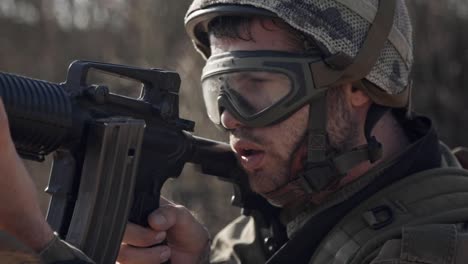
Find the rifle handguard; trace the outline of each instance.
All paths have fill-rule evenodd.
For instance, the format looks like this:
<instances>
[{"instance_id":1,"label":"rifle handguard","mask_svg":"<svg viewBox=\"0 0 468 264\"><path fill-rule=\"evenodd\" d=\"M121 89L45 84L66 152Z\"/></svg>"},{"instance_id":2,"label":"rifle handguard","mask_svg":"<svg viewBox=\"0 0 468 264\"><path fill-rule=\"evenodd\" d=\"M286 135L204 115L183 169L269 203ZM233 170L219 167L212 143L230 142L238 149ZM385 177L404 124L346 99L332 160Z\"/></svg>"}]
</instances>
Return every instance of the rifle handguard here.
<instances>
[{"instance_id":1,"label":"rifle handguard","mask_svg":"<svg viewBox=\"0 0 468 264\"><path fill-rule=\"evenodd\" d=\"M0 97L2 98L8 113L11 131L18 153L27 158L38 160L42 160L44 155L46 155L58 148L63 141L72 125L72 106L71 101L66 92L58 84L5 73L0 73Z\"/></svg>"}]
</instances>

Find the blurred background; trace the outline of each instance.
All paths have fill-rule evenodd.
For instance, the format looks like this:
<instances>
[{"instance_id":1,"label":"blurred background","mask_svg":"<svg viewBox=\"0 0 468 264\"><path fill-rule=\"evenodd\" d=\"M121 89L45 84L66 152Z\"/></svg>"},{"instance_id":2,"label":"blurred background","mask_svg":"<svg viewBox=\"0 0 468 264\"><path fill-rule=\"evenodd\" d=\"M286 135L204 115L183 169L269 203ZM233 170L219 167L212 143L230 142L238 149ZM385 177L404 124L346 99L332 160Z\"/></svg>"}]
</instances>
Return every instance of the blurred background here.
<instances>
[{"instance_id":1,"label":"blurred background","mask_svg":"<svg viewBox=\"0 0 468 264\"><path fill-rule=\"evenodd\" d=\"M64 82L69 63L76 59L91 60L147 67L155 67L178 71L182 80L180 102L181 117L196 121L195 135L218 140L226 140L226 136L217 130L207 119L199 90L199 81L203 60L194 50L184 31L183 17L191 1L187 0L168 1L164 0L0 0L0 71L10 72L55 82ZM443 141L451 147L462 145L468 146L468 91L465 87L468 83L468 2L464 0L408 0L414 22L416 47L415 52L416 61L414 69L414 106L416 110L432 117ZM239 209L230 206L231 186L212 177L199 174L188 164L179 179L168 182L162 190L165 196L187 206L205 223L213 234L240 213ZM36 182L40 193L41 205L45 213L49 197L42 192L47 184L50 161L50 156L45 163L26 162L28 167ZM137 87L122 89L116 92L134 95Z\"/></svg>"}]
</instances>

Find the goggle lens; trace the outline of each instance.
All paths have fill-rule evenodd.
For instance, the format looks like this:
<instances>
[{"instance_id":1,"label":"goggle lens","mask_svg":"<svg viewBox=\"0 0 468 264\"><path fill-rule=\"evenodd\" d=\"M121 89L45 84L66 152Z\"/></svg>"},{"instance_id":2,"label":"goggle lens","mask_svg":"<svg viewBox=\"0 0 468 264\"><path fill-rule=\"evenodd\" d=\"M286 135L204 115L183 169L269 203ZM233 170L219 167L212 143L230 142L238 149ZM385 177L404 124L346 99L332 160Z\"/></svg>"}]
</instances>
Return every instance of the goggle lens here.
<instances>
[{"instance_id":1,"label":"goggle lens","mask_svg":"<svg viewBox=\"0 0 468 264\"><path fill-rule=\"evenodd\" d=\"M260 113L272 107L286 97L292 90L292 83L289 77L283 73L264 71L240 71L238 72L233 72L218 74L205 78L202 82L203 94L209 118L216 124L220 124L220 117L218 101L219 97L224 97L239 114L247 119Z\"/></svg>"}]
</instances>

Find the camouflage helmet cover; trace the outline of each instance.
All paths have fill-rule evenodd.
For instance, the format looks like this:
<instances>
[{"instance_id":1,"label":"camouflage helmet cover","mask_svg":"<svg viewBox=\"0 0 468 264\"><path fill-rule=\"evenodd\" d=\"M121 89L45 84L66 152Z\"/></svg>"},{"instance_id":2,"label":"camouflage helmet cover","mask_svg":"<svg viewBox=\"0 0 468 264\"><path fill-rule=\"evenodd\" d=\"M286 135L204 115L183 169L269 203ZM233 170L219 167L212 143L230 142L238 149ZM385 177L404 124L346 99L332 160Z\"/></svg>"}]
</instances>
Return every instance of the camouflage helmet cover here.
<instances>
[{"instance_id":1,"label":"camouflage helmet cover","mask_svg":"<svg viewBox=\"0 0 468 264\"><path fill-rule=\"evenodd\" d=\"M264 10L266 15L270 12L283 20L292 27L312 38L331 54L342 52L352 57L356 56L365 40L369 29L376 14L379 0L305 0L301 1L293 0L194 0L186 15L186 25L190 22L192 14L214 6L236 6L255 7ZM402 93L408 85L408 79L413 60L412 26L404 0L398 0L394 20L394 24L387 41L376 63L366 77L367 80L379 87L387 93L393 95ZM205 56L209 56L209 44L204 40L197 39L196 32L189 32L198 50ZM194 28L186 28L190 31Z\"/></svg>"}]
</instances>

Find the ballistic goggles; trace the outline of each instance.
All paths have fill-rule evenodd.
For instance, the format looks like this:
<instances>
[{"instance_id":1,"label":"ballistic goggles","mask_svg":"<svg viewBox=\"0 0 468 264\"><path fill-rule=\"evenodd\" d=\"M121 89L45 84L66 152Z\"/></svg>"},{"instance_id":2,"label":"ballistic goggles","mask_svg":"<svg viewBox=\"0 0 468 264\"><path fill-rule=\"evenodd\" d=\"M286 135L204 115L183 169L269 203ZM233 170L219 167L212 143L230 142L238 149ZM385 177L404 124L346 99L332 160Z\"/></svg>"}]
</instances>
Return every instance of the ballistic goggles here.
<instances>
[{"instance_id":1,"label":"ballistic goggles","mask_svg":"<svg viewBox=\"0 0 468 264\"><path fill-rule=\"evenodd\" d=\"M264 127L282 121L298 109L323 93L327 87L316 87L311 72L311 64L323 61L319 53L301 54L276 51L233 51L211 56L207 61L202 74L202 83L203 95L209 118L217 125L221 125L221 115L223 111L227 111L243 124L252 127Z\"/></svg>"}]
</instances>

